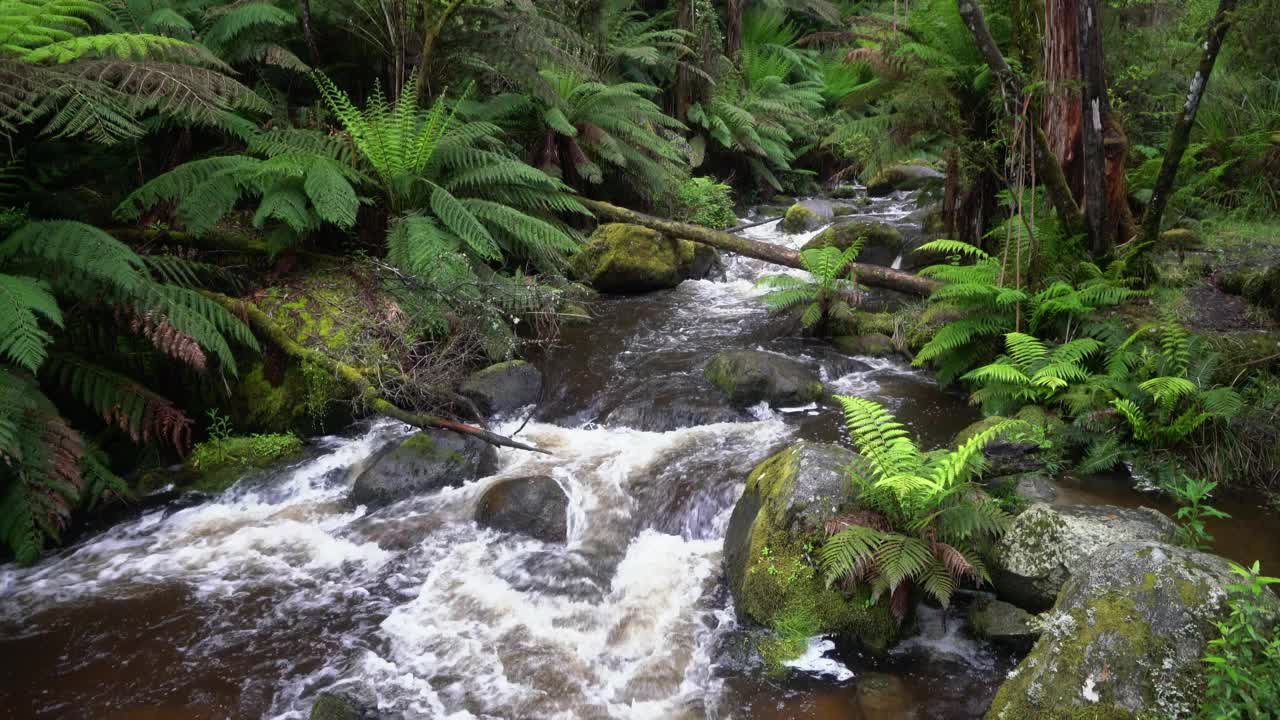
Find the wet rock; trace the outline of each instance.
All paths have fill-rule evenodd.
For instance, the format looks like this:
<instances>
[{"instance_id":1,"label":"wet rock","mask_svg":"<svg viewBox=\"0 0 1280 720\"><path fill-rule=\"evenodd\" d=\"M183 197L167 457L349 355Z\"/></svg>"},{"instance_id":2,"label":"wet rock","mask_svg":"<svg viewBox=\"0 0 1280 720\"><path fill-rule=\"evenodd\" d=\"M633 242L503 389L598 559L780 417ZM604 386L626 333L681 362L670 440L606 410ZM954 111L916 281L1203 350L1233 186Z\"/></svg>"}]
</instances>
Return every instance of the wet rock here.
<instances>
[{"instance_id":1,"label":"wet rock","mask_svg":"<svg viewBox=\"0 0 1280 720\"><path fill-rule=\"evenodd\" d=\"M968 618L976 635L1026 652L1040 635L1040 631L1032 625L1033 616L1017 606L995 599L980 599L971 604L968 610Z\"/></svg>"},{"instance_id":2,"label":"wet rock","mask_svg":"<svg viewBox=\"0 0 1280 720\"><path fill-rule=\"evenodd\" d=\"M833 188L830 193L830 197L837 199L850 199L855 198L860 194L860 189L857 185L841 184Z\"/></svg>"},{"instance_id":3,"label":"wet rock","mask_svg":"<svg viewBox=\"0 0 1280 720\"><path fill-rule=\"evenodd\" d=\"M848 205L833 205L832 210L833 217L843 217L857 214L859 212L859 208Z\"/></svg>"},{"instance_id":4,"label":"wet rock","mask_svg":"<svg viewBox=\"0 0 1280 720\"><path fill-rule=\"evenodd\" d=\"M484 415L504 415L537 402L542 394L542 374L537 368L522 360L512 360L485 368L474 373L463 382L459 389L460 394L472 400Z\"/></svg>"},{"instance_id":5,"label":"wet rock","mask_svg":"<svg viewBox=\"0 0 1280 720\"><path fill-rule=\"evenodd\" d=\"M721 257L717 249L704 244L681 240L679 244L679 270L682 278L687 279L699 280L723 276L724 269Z\"/></svg>"},{"instance_id":6,"label":"wet rock","mask_svg":"<svg viewBox=\"0 0 1280 720\"><path fill-rule=\"evenodd\" d=\"M775 407L802 405L819 400L823 394L823 386L816 373L800 362L784 356L766 352L742 350L718 353L711 358L704 369L704 377L719 389L733 405L747 407L764 401Z\"/></svg>"},{"instance_id":7,"label":"wet rock","mask_svg":"<svg viewBox=\"0 0 1280 720\"><path fill-rule=\"evenodd\" d=\"M851 355L870 356L883 356L892 354L894 350L892 339L888 336L880 333L871 333L866 335L854 336L840 336L833 339L832 344L841 351Z\"/></svg>"},{"instance_id":8,"label":"wet rock","mask_svg":"<svg viewBox=\"0 0 1280 720\"><path fill-rule=\"evenodd\" d=\"M1116 543L1147 540L1163 542L1172 541L1177 528L1171 519L1154 509L1096 505L1053 506L1037 503L1015 518L1009 529L996 545L992 576L999 598L1038 613L1052 606L1064 584L1072 577L1097 562L1092 556L1100 550Z\"/></svg>"},{"instance_id":9,"label":"wet rock","mask_svg":"<svg viewBox=\"0 0 1280 720\"><path fill-rule=\"evenodd\" d=\"M863 718L893 718L897 720L910 720L917 717L917 702L900 677L885 673L872 672L862 674L857 678L856 695L856 702Z\"/></svg>"},{"instance_id":10,"label":"wet rock","mask_svg":"<svg viewBox=\"0 0 1280 720\"><path fill-rule=\"evenodd\" d=\"M445 431L419 431L402 442L385 450L371 466L357 477L352 489L350 499L352 503L372 508L386 505L408 497L432 492L448 487L458 487L469 481L492 474L497 469L497 453L493 447L475 438Z\"/></svg>"},{"instance_id":11,"label":"wet rock","mask_svg":"<svg viewBox=\"0 0 1280 720\"><path fill-rule=\"evenodd\" d=\"M835 246L843 250L847 248L859 239L863 240L862 249L857 258L858 262L889 267L897 258L903 249L903 239L901 233L895 228L885 223L852 221L839 223L825 230L809 241L802 249L808 249Z\"/></svg>"},{"instance_id":12,"label":"wet rock","mask_svg":"<svg viewBox=\"0 0 1280 720\"><path fill-rule=\"evenodd\" d=\"M590 324L594 317L589 307L584 304L575 302L567 302L561 306L557 317L562 326L564 325L577 326Z\"/></svg>"},{"instance_id":13,"label":"wet rock","mask_svg":"<svg viewBox=\"0 0 1280 720\"><path fill-rule=\"evenodd\" d=\"M797 202L788 209L781 223L781 230L788 234L797 234L814 230L822 224L823 220L819 213L803 204Z\"/></svg>"},{"instance_id":14,"label":"wet rock","mask_svg":"<svg viewBox=\"0 0 1280 720\"><path fill-rule=\"evenodd\" d=\"M1109 545L1096 553L1065 586L1052 614L1043 622L1045 633L1000 689L986 718L1185 718L1194 716L1204 694L1204 657L1208 641L1218 635L1214 622L1228 615L1227 586L1237 582L1225 558L1156 542L1128 541ZM1280 600L1268 592L1261 599L1275 613L1280 613Z\"/></svg>"},{"instance_id":15,"label":"wet rock","mask_svg":"<svg viewBox=\"0 0 1280 720\"><path fill-rule=\"evenodd\" d=\"M872 180L867 183L867 194L872 197L884 196L899 190L918 190L934 184L940 184L946 179L944 174L930 167L917 165L901 165L886 168L880 171Z\"/></svg>"},{"instance_id":16,"label":"wet rock","mask_svg":"<svg viewBox=\"0 0 1280 720\"><path fill-rule=\"evenodd\" d=\"M546 476L534 476L501 481L487 490L480 499L476 511L476 520L479 525L507 532L522 534L549 543L564 543L567 538L567 520L568 498L560 486L553 478Z\"/></svg>"},{"instance_id":17,"label":"wet rock","mask_svg":"<svg viewBox=\"0 0 1280 720\"><path fill-rule=\"evenodd\" d=\"M1027 426L1019 425L1011 428L1009 432L989 443L983 450L987 465L983 476L990 478L996 478L1041 470L1045 465L1039 456L1040 448L1037 443L1021 440L1029 432ZM953 441L953 447L959 447L975 436L1009 420L1002 416L990 416L971 424L957 434Z\"/></svg>"},{"instance_id":18,"label":"wet rock","mask_svg":"<svg viewBox=\"0 0 1280 720\"><path fill-rule=\"evenodd\" d=\"M824 524L849 506L849 480L847 467L858 458L852 451L833 445L799 442L766 459L749 474L745 491L734 507L724 545L726 572L735 607L742 616L770 627L789 607L809 606L822 621L820 632L837 634L875 651L883 651L897 638L898 626L889 613L887 602L871 604L865 589L848 596L838 588L828 587L812 556L813 544L822 537Z\"/></svg>"},{"instance_id":19,"label":"wet rock","mask_svg":"<svg viewBox=\"0 0 1280 720\"><path fill-rule=\"evenodd\" d=\"M688 241L673 239L649 228L626 224L606 224L597 228L586 245L571 259L571 268L578 279L589 284L599 292L620 294L639 293L675 287L684 279L699 272L708 273L715 267L711 257L719 258L715 250Z\"/></svg>"},{"instance_id":20,"label":"wet rock","mask_svg":"<svg viewBox=\"0 0 1280 720\"><path fill-rule=\"evenodd\" d=\"M373 720L379 716L355 700L342 694L323 692L316 697L308 720Z\"/></svg>"},{"instance_id":21,"label":"wet rock","mask_svg":"<svg viewBox=\"0 0 1280 720\"><path fill-rule=\"evenodd\" d=\"M1034 503L1052 503L1058 496L1058 486L1047 474L1040 472L1029 472L1023 474L997 479L997 482L1005 482L1012 485L1012 492L1015 496Z\"/></svg>"}]
</instances>

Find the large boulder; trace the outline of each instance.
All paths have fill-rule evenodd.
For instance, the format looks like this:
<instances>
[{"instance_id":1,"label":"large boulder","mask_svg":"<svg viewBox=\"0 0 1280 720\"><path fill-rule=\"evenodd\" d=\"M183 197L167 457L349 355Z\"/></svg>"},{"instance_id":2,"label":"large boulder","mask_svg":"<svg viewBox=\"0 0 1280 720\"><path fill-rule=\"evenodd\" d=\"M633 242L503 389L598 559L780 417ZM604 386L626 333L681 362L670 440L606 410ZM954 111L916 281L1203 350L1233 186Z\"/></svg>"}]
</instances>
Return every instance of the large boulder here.
<instances>
[{"instance_id":1,"label":"large boulder","mask_svg":"<svg viewBox=\"0 0 1280 720\"><path fill-rule=\"evenodd\" d=\"M822 620L820 632L839 634L878 652L886 649L897 638L898 627L890 614L886 600L872 605L864 589L850 595L825 583L812 551L823 536L825 524L847 508L851 488L847 467L858 459L856 453L838 446L800 441L765 460L750 473L744 493L733 509L725 540L724 557L727 577L737 612L744 617L771 627L789 612L803 608Z\"/></svg>"},{"instance_id":2,"label":"large boulder","mask_svg":"<svg viewBox=\"0 0 1280 720\"><path fill-rule=\"evenodd\" d=\"M507 414L538 401L542 392L542 374L537 368L524 361L515 360L493 365L473 373L459 388L459 393L473 401L481 412L487 415L500 415Z\"/></svg>"},{"instance_id":3,"label":"large boulder","mask_svg":"<svg viewBox=\"0 0 1280 720\"><path fill-rule=\"evenodd\" d=\"M704 377L721 390L731 403L740 407L747 407L764 401L776 407L802 405L816 401L823 396L823 386L817 374L801 362L784 356L762 351L741 350L717 353L710 359L704 369Z\"/></svg>"},{"instance_id":4,"label":"large boulder","mask_svg":"<svg viewBox=\"0 0 1280 720\"><path fill-rule=\"evenodd\" d=\"M821 214L814 209L802 203L796 203L788 209L780 225L783 232L789 234L797 234L807 232L818 228L824 220Z\"/></svg>"},{"instance_id":5,"label":"large boulder","mask_svg":"<svg viewBox=\"0 0 1280 720\"><path fill-rule=\"evenodd\" d=\"M572 259L571 268L578 279L589 284L597 291L616 294L639 293L676 287L683 279L705 277L718 263L718 254L714 249L687 241L673 239L652 229L630 224L606 224L597 228L587 243Z\"/></svg>"},{"instance_id":6,"label":"large boulder","mask_svg":"<svg viewBox=\"0 0 1280 720\"><path fill-rule=\"evenodd\" d=\"M1097 562L1092 556L1103 548L1116 543L1147 540L1163 542L1172 541L1177 528L1171 519L1154 509L1096 505L1052 506L1038 502L1015 518L995 548L996 565L992 569L993 582L1000 598L1032 611L1039 612L1052 606L1064 584L1072 577Z\"/></svg>"},{"instance_id":7,"label":"large boulder","mask_svg":"<svg viewBox=\"0 0 1280 720\"><path fill-rule=\"evenodd\" d=\"M1185 718L1194 717L1204 693L1204 661L1208 641L1218 635L1214 622L1225 618L1229 611L1227 586L1239 581L1224 558L1157 542L1137 541L1112 544L1097 552L1064 588L1051 615L1044 621L1044 635L1000 689L986 717L990 720L1029 718L1060 720L1083 718ZM1260 597L1274 612L1280 611L1280 601L1269 592Z\"/></svg>"},{"instance_id":8,"label":"large boulder","mask_svg":"<svg viewBox=\"0 0 1280 720\"><path fill-rule=\"evenodd\" d=\"M946 179L944 174L930 167L917 165L902 165L885 168L881 171L867 183L867 194L872 197L884 196L898 190L917 190L932 185L940 185Z\"/></svg>"},{"instance_id":9,"label":"large boulder","mask_svg":"<svg viewBox=\"0 0 1280 720\"><path fill-rule=\"evenodd\" d=\"M853 221L838 223L828 228L806 243L802 249L818 248L832 246L838 247L842 250L846 249L859 239L864 242L857 259L859 262L889 267L897 259L903 248L903 237L897 229L885 223Z\"/></svg>"},{"instance_id":10,"label":"large boulder","mask_svg":"<svg viewBox=\"0 0 1280 720\"><path fill-rule=\"evenodd\" d=\"M546 476L535 476L503 480L487 490L479 500L476 511L476 520L479 525L507 532L522 534L549 543L564 543L567 538L567 520L568 498L561 487L553 478Z\"/></svg>"},{"instance_id":11,"label":"large boulder","mask_svg":"<svg viewBox=\"0 0 1280 720\"><path fill-rule=\"evenodd\" d=\"M497 468L497 454L493 446L473 437L440 430L419 432L383 451L375 462L357 477L350 495L352 504L380 507L408 497L432 492L448 487L459 487L465 483L494 473Z\"/></svg>"}]
</instances>

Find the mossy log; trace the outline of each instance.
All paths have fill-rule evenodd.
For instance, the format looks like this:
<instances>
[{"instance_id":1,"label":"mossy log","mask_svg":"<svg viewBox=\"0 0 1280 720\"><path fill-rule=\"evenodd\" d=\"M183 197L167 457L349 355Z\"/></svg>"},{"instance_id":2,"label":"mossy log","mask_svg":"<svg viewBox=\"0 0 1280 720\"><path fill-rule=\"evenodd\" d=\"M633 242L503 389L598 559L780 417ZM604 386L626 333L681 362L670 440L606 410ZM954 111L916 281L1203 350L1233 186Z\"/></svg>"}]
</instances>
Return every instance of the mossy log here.
<instances>
[{"instance_id":1,"label":"mossy log","mask_svg":"<svg viewBox=\"0 0 1280 720\"><path fill-rule=\"evenodd\" d=\"M368 379L356 368L333 358L321 352L304 347L297 342L256 305L246 300L234 299L222 294L205 291L207 296L221 304L234 314L245 319L253 330L276 346L287 355L301 361L308 361L332 371L335 376L355 389L357 398L374 411L422 429L437 428L475 437L494 446L512 448L546 454L550 451L537 448L491 432L483 428L444 418L417 413L404 409L385 399Z\"/></svg>"},{"instance_id":2,"label":"mossy log","mask_svg":"<svg viewBox=\"0 0 1280 720\"><path fill-rule=\"evenodd\" d=\"M627 223L651 228L669 236L704 244L725 251L792 268L803 269L798 251L789 248L749 239L695 225L662 219L600 201L579 197L578 201L600 218L615 222ZM858 281L866 285L886 288L922 296L929 296L940 283L933 280L893 269L853 262L850 267L856 274Z\"/></svg>"}]
</instances>

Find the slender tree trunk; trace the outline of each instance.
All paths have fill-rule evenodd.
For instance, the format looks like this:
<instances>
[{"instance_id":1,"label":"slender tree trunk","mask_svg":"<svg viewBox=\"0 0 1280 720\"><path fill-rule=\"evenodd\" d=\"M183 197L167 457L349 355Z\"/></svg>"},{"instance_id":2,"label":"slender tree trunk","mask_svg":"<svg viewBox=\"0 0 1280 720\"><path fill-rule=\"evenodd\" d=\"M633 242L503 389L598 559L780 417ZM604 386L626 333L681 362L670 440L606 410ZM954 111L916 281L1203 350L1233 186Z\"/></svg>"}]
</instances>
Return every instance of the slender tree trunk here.
<instances>
[{"instance_id":1,"label":"slender tree trunk","mask_svg":"<svg viewBox=\"0 0 1280 720\"><path fill-rule=\"evenodd\" d=\"M677 64L675 82L673 90L674 98L674 117L682 122L687 121L687 114L692 91L692 74L686 64L691 60L685 59ZM677 0L676 7L676 28L692 33L694 27L694 0Z\"/></svg>"},{"instance_id":2,"label":"slender tree trunk","mask_svg":"<svg viewBox=\"0 0 1280 720\"><path fill-rule=\"evenodd\" d=\"M957 0L959 11L971 33L979 50L1002 85L1006 110L1012 115L1017 115L1020 111L1024 96L1022 82L1008 64L991 34L977 0ZM1084 218L1067 182L1061 166L1051 150L1045 132L1038 127L1034 129L1034 154L1039 176L1046 182L1046 188L1055 207L1069 231L1077 231L1084 227Z\"/></svg>"},{"instance_id":3,"label":"slender tree trunk","mask_svg":"<svg viewBox=\"0 0 1280 720\"><path fill-rule=\"evenodd\" d=\"M1076 0L1077 20L1076 25L1081 84L1081 145L1083 165L1083 208L1090 245L1095 256L1104 255L1110 249L1110 235L1107 214L1107 181L1104 142L1104 124L1109 108L1103 63L1103 53L1096 0Z\"/></svg>"},{"instance_id":4,"label":"slender tree trunk","mask_svg":"<svg viewBox=\"0 0 1280 720\"><path fill-rule=\"evenodd\" d=\"M305 43L308 49L309 61L314 68L320 64L320 56L313 29L310 0L300 0L301 24Z\"/></svg>"},{"instance_id":5,"label":"slender tree trunk","mask_svg":"<svg viewBox=\"0 0 1280 720\"><path fill-rule=\"evenodd\" d=\"M416 84L418 95L421 99L428 95L430 74L430 66L435 47L444 28L451 18L453 14L461 5L464 0L447 0L437 14L433 16L434 2L425 2L423 11L424 15L424 34Z\"/></svg>"},{"instance_id":6,"label":"slender tree trunk","mask_svg":"<svg viewBox=\"0 0 1280 720\"><path fill-rule=\"evenodd\" d=\"M1178 117L1171 131L1168 147L1148 205L1144 214L1139 237L1142 244L1154 243L1159 235L1162 218L1175 182L1179 165L1189 143L1190 134L1209 79L1231 21L1231 14L1238 4L1237 0L1220 0L1219 7L1206 33L1201 60L1191 81L1182 113Z\"/></svg>"},{"instance_id":7,"label":"slender tree trunk","mask_svg":"<svg viewBox=\"0 0 1280 720\"><path fill-rule=\"evenodd\" d=\"M662 219L607 203L578 196L576 199L599 218L615 222L635 224L657 230L670 237L689 240L730 252L788 267L803 269L798 251L780 246L754 240L699 226ZM849 265L856 274L859 282L866 285L882 287L916 295L928 296L940 284L934 280L880 266L856 263Z\"/></svg>"},{"instance_id":8,"label":"slender tree trunk","mask_svg":"<svg viewBox=\"0 0 1280 720\"><path fill-rule=\"evenodd\" d=\"M726 0L725 54L735 65L739 63L742 41L743 6L747 0Z\"/></svg>"}]
</instances>

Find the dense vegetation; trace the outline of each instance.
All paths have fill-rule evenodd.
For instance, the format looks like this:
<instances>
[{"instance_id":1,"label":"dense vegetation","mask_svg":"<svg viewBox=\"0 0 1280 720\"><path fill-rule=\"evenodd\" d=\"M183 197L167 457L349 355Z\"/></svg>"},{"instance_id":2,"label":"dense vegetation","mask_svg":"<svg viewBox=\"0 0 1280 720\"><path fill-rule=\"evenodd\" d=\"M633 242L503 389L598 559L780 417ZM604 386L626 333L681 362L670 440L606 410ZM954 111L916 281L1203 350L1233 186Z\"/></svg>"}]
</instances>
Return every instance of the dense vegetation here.
<instances>
[{"instance_id":1,"label":"dense vegetation","mask_svg":"<svg viewBox=\"0 0 1280 720\"><path fill-rule=\"evenodd\" d=\"M580 293L568 263L591 228L590 200L604 200L714 229L733 226L736 206L870 180L895 163L927 164L946 172L938 201L944 235L917 249L940 288L896 319L902 334L918 337L913 361L966 390L987 415L1004 417L1037 405L1061 423L1035 436L1060 464L1088 473L1124 467L1189 500L1192 521L1214 487L1280 496L1280 392L1273 331L1280 301L1280 7L1274 0L1078 1L1103 10L1098 38L1078 40L1074 21L1048 5L1007 0L667 1L351 0L8 0L0 15L0 377L0 546L20 562L35 562L81 512L134 493L136 471L193 455L197 465L295 449L301 427L263 424L233 407L235 390L300 367L312 419L393 410L426 426L467 415L453 388L461 372L518 355L524 344L548 337ZM915 585L944 603L958 584L986 577L981 552L1005 520L995 503L972 500L973 459L1005 424L942 456L922 452L881 408L842 398L854 443L870 463L854 479L867 512L835 527L821 555L832 582L869 584L898 601ZM288 302L268 289L297 266L358 268L355 291L382 315L370 328L300 348L257 305ZM766 279L764 301L828 335L867 322L851 267L861 247L801 252L811 282L787 275ZM1274 634L1247 645L1234 615L1215 664L1277 658ZM1249 298L1239 333L1223 334L1201 290L1209 286ZM1262 703L1215 679L1214 704ZM1083 116L1081 97L1094 97L1093 118Z\"/></svg>"}]
</instances>

